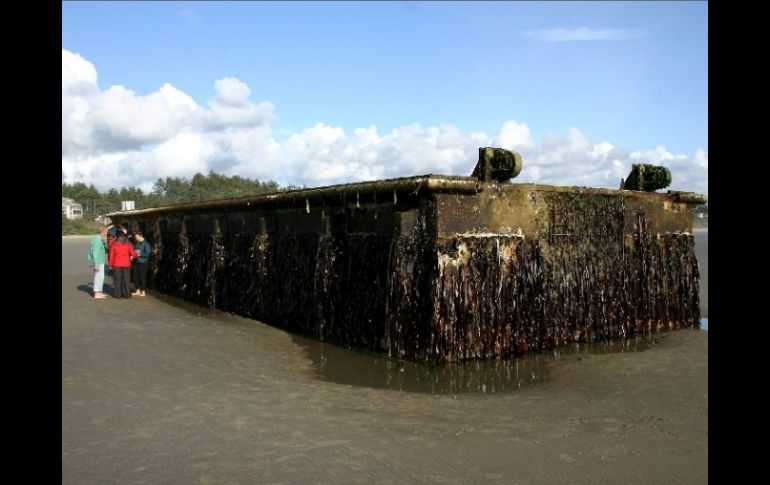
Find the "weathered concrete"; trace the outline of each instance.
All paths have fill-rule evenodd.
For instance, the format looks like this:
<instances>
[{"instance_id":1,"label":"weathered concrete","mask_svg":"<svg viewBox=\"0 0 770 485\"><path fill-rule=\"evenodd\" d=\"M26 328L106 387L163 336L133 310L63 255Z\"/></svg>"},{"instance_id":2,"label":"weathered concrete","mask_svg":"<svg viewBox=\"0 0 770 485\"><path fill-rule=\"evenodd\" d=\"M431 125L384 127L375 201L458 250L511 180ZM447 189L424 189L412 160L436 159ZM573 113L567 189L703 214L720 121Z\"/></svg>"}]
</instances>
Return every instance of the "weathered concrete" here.
<instances>
[{"instance_id":1,"label":"weathered concrete","mask_svg":"<svg viewBox=\"0 0 770 485\"><path fill-rule=\"evenodd\" d=\"M698 272L693 248L691 204L678 193L665 194L529 184L484 183L474 178L426 175L414 177L133 211L112 215L144 233L153 245L150 285L170 295L264 321L274 326L352 348L381 352L395 358L434 362L508 357L532 350L542 351L564 344L649 334L682 327L699 327Z\"/></svg>"}]
</instances>

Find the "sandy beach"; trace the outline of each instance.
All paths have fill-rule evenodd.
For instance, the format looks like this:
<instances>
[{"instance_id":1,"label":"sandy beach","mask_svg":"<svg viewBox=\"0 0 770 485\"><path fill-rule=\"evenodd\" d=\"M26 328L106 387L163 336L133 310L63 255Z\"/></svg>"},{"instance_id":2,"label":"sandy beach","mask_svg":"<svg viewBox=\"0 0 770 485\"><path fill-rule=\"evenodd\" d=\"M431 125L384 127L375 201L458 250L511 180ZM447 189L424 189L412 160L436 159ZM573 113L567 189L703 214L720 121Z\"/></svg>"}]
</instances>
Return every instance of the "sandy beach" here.
<instances>
[{"instance_id":1,"label":"sandy beach","mask_svg":"<svg viewBox=\"0 0 770 485\"><path fill-rule=\"evenodd\" d=\"M259 322L190 305L152 292L143 298L94 300L89 296L91 276L85 257L89 236L62 237L62 484L133 483L336 483L701 484L708 482L708 331L684 330L658 336L651 344L618 346L613 352L585 349L528 359L499 368L465 369L463 385L445 383L457 374L437 378L443 393L430 393L425 385L374 385L406 379L429 379L435 369L394 364L285 333ZM707 232L695 232L701 273L701 304L707 317ZM338 369L374 376L357 382Z\"/></svg>"}]
</instances>

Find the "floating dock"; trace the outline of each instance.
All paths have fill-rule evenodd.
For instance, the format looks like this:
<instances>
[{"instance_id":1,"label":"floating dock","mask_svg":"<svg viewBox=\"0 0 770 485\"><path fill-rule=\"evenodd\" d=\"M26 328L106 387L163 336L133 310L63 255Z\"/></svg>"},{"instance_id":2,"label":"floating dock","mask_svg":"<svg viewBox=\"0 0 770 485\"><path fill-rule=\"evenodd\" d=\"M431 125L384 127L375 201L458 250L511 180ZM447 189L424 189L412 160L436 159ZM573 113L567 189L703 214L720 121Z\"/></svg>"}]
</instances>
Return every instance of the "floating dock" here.
<instances>
[{"instance_id":1,"label":"floating dock","mask_svg":"<svg viewBox=\"0 0 770 485\"><path fill-rule=\"evenodd\" d=\"M199 304L259 320L283 329L350 348L383 353L393 358L435 363L512 357L529 351L544 351L566 343L623 338L700 325L697 264L692 233L692 208L706 201L702 195L682 192L656 193L642 186L643 170L628 178L646 190L619 190L508 183L521 169L521 157L506 150L483 148L473 177L429 175L280 192L271 194L157 207L108 214L115 223L126 223L131 231L141 230L153 247L149 279L153 289Z\"/></svg>"}]
</instances>

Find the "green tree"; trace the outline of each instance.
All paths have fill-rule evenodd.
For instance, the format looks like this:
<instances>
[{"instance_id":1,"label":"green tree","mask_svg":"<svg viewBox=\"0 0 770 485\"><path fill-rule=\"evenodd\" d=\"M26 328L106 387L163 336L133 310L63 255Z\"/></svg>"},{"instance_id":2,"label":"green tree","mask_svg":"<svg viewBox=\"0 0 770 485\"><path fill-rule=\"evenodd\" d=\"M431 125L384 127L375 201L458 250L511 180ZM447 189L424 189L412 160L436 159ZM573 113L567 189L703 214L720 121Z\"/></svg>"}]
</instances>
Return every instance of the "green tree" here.
<instances>
[{"instance_id":1,"label":"green tree","mask_svg":"<svg viewBox=\"0 0 770 485\"><path fill-rule=\"evenodd\" d=\"M238 175L229 176L211 171L207 174L197 173L190 179L179 177L158 178L149 193L145 194L141 187L131 186L110 189L105 192L99 192L93 184L86 186L83 182L62 183L62 196L71 198L84 206L84 218L92 220L95 216L120 211L122 201L133 200L137 209L154 206L255 195L283 190L301 188L296 186L282 187L274 181L263 182L257 179L244 178Z\"/></svg>"}]
</instances>

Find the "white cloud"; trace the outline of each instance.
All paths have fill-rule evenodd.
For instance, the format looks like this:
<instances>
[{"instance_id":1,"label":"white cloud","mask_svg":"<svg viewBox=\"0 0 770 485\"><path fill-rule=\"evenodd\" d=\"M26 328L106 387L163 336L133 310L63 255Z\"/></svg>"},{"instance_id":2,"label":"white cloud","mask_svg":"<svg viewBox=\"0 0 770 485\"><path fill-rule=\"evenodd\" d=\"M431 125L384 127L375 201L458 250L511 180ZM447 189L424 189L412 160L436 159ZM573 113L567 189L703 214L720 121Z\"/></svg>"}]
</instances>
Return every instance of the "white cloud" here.
<instances>
[{"instance_id":1,"label":"white cloud","mask_svg":"<svg viewBox=\"0 0 770 485\"><path fill-rule=\"evenodd\" d=\"M524 169L516 181L617 188L621 177L626 177L633 163L665 164L673 171L672 189L708 193L708 156L701 147L692 156L673 153L663 146L632 151L617 147L608 141L592 142L578 128L569 128L564 136L548 132L539 143L533 141L530 127L522 122L507 119L493 135L480 132L464 133L451 123L424 127L418 124L406 125L381 134L375 125L350 131L323 123L280 137L273 131L274 106L269 102L252 103L250 89L246 83L228 76L213 84L214 95L204 108L168 82L149 95L138 95L126 87L115 85L101 91L97 84L97 72L93 65L79 55L62 50L62 181L93 183L101 190L134 184L148 190L158 177L175 176L191 177L195 172L216 172L290 184L313 186L433 173L469 176L475 166L480 146L498 146L515 149L523 155Z\"/></svg>"},{"instance_id":2,"label":"white cloud","mask_svg":"<svg viewBox=\"0 0 770 485\"><path fill-rule=\"evenodd\" d=\"M62 95L83 95L93 93L97 88L97 73L94 65L78 54L62 49Z\"/></svg>"},{"instance_id":3,"label":"white cloud","mask_svg":"<svg viewBox=\"0 0 770 485\"><path fill-rule=\"evenodd\" d=\"M199 115L201 110L193 99L166 82L158 91L146 96L138 96L132 91L122 86L112 86L94 99L91 105L90 120L93 132L99 144L97 148L110 150L119 149L137 149L147 144L161 142L174 136L177 132L182 131Z\"/></svg>"},{"instance_id":4,"label":"white cloud","mask_svg":"<svg viewBox=\"0 0 770 485\"><path fill-rule=\"evenodd\" d=\"M215 82L214 87L216 94L214 99L214 103L222 105L237 107L242 106L248 103L248 99L251 94L250 88L243 82L235 78L226 77Z\"/></svg>"},{"instance_id":5,"label":"white cloud","mask_svg":"<svg viewBox=\"0 0 770 485\"><path fill-rule=\"evenodd\" d=\"M524 32L524 35L539 41L550 42L594 41L601 40L626 40L639 38L644 36L644 32L640 29L594 29L583 27L572 29L559 28L534 30Z\"/></svg>"},{"instance_id":6,"label":"white cloud","mask_svg":"<svg viewBox=\"0 0 770 485\"><path fill-rule=\"evenodd\" d=\"M498 133L496 140L499 147L509 149L518 148L524 146L532 146L533 144L531 137L531 129L525 124L510 120L505 122L504 122Z\"/></svg>"},{"instance_id":7,"label":"white cloud","mask_svg":"<svg viewBox=\"0 0 770 485\"><path fill-rule=\"evenodd\" d=\"M697 165L702 168L708 169L708 159L707 155L703 149L704 148L698 148L695 153L694 160Z\"/></svg>"},{"instance_id":8,"label":"white cloud","mask_svg":"<svg viewBox=\"0 0 770 485\"><path fill-rule=\"evenodd\" d=\"M214 97L209 103L210 111L206 113L203 125L211 129L257 126L267 124L272 121L274 108L272 103L265 101L255 104L248 100L252 92L247 84L235 78L226 77L215 82L214 88L216 93Z\"/></svg>"},{"instance_id":9,"label":"white cloud","mask_svg":"<svg viewBox=\"0 0 770 485\"><path fill-rule=\"evenodd\" d=\"M207 109L197 104L190 96L168 83L149 95L138 95L124 86L114 85L103 91L96 85L97 75L94 66L79 55L62 49L62 156L70 156L88 154L95 155L119 151L140 150L148 144L162 143L180 133L214 131L267 125L273 118L273 105L269 102L253 103L248 99L251 93L247 85L236 78L227 77L216 81L214 85L215 95L209 103Z\"/></svg>"}]
</instances>

